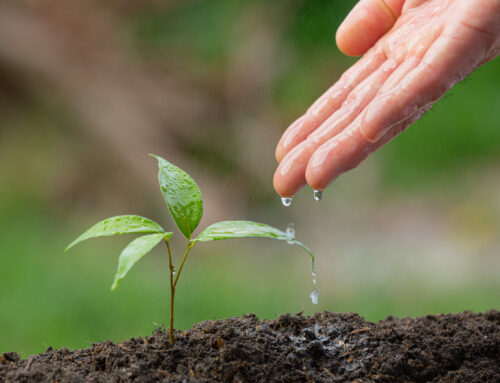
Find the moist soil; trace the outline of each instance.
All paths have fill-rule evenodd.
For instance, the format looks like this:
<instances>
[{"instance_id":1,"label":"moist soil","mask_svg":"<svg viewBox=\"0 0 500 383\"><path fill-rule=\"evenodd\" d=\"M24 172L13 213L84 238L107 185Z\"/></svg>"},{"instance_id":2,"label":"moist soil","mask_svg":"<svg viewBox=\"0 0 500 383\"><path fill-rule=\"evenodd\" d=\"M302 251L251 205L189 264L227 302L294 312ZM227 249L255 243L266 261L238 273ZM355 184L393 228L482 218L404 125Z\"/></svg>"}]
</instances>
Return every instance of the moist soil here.
<instances>
[{"instance_id":1,"label":"moist soil","mask_svg":"<svg viewBox=\"0 0 500 383\"><path fill-rule=\"evenodd\" d=\"M500 382L500 311L491 311L484 313L464 313L400 319L389 317L377 323L368 322L357 314L319 313L309 317L285 314L274 320L260 320L254 315L199 323L187 331L175 333L175 345L170 345L166 329L157 329L151 336L130 339L117 344L110 341L96 343L90 348L70 351L66 349L53 350L50 346L46 353L31 356L23 360L15 352L0 354L0 381L15 382L246 382Z\"/></svg>"}]
</instances>

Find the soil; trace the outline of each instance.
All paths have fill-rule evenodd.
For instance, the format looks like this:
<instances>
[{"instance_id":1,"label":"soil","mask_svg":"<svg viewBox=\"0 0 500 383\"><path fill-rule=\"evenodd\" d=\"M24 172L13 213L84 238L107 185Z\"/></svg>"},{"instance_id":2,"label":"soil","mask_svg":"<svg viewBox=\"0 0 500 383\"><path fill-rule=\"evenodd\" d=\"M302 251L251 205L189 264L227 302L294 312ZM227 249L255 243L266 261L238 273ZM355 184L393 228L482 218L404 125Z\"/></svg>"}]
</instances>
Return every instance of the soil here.
<instances>
[{"instance_id":1,"label":"soil","mask_svg":"<svg viewBox=\"0 0 500 383\"><path fill-rule=\"evenodd\" d=\"M358 315L323 312L310 317L285 314L274 320L259 320L255 315L246 315L240 318L201 322L185 332L175 331L176 344L171 346L165 329L157 329L151 336L127 340L117 344L107 341L96 343L90 348L70 351L64 348L57 350L50 348L43 354L31 356L23 360L15 352L0 354L0 381L13 382L187 382L476 382L500 382L500 311L491 311L481 314L466 312L458 314L432 315L411 319L397 319L389 317L378 323L368 322Z\"/></svg>"}]
</instances>

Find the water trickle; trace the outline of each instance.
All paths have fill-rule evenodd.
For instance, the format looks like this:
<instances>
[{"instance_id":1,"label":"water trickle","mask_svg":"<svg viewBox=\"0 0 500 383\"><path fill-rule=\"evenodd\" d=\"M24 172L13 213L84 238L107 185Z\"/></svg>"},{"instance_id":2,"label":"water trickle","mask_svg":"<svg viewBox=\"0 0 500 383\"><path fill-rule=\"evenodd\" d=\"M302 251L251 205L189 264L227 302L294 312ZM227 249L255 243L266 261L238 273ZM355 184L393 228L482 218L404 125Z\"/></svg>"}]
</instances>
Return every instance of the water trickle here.
<instances>
[{"instance_id":1,"label":"water trickle","mask_svg":"<svg viewBox=\"0 0 500 383\"><path fill-rule=\"evenodd\" d=\"M317 201L323 200L322 199L323 195L323 191L319 190L314 190L313 195L314 195L314 199Z\"/></svg>"},{"instance_id":2,"label":"water trickle","mask_svg":"<svg viewBox=\"0 0 500 383\"><path fill-rule=\"evenodd\" d=\"M293 223L289 223L287 226L286 230L286 234L292 239L295 239L295 230L294 225ZM291 241L287 241L288 244L295 244Z\"/></svg>"},{"instance_id":3,"label":"water trickle","mask_svg":"<svg viewBox=\"0 0 500 383\"><path fill-rule=\"evenodd\" d=\"M319 290L317 287L317 274L315 270L314 260L312 263L312 281L314 286L315 286L310 295L312 303L314 304L318 304L319 298Z\"/></svg>"},{"instance_id":4,"label":"water trickle","mask_svg":"<svg viewBox=\"0 0 500 383\"><path fill-rule=\"evenodd\" d=\"M288 207L290 206L292 202L292 198L290 197L282 197L281 199L283 206Z\"/></svg>"},{"instance_id":5,"label":"water trickle","mask_svg":"<svg viewBox=\"0 0 500 383\"><path fill-rule=\"evenodd\" d=\"M315 288L311 291L310 296L311 300L313 304L318 304L319 300L319 289Z\"/></svg>"}]
</instances>

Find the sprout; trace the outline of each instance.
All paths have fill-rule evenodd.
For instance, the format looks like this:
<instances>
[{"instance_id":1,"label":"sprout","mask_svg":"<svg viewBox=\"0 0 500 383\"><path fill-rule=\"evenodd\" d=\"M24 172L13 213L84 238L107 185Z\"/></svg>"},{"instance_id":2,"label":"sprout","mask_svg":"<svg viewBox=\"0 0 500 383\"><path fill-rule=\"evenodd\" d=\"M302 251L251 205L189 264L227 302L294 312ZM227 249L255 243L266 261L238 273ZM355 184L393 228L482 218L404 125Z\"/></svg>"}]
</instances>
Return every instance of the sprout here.
<instances>
[{"instance_id":1,"label":"sprout","mask_svg":"<svg viewBox=\"0 0 500 383\"><path fill-rule=\"evenodd\" d=\"M169 333L170 343L174 343L173 331L174 317L174 301L177 284L186 260L195 243L236 238L257 237L283 240L301 247L310 255L314 271L314 256L308 247L295 239L292 235L265 224L248 221L224 221L212 224L203 230L196 238L192 238L193 233L197 227L203 215L203 202L200 190L195 181L184 171L158 156L151 155L157 159L159 169L158 178L162 194L169 210L178 228L187 240L186 249L178 270L174 265L169 240L173 233L165 231L159 224L146 218L134 215L125 215L112 217L99 222L77 238L64 250L66 251L82 241L87 239L108 236L139 233L143 235L133 240L122 252L119 258L118 266L111 289L114 290L136 262L149 252L160 242L165 242L168 251L170 280L170 316Z\"/></svg>"}]
</instances>

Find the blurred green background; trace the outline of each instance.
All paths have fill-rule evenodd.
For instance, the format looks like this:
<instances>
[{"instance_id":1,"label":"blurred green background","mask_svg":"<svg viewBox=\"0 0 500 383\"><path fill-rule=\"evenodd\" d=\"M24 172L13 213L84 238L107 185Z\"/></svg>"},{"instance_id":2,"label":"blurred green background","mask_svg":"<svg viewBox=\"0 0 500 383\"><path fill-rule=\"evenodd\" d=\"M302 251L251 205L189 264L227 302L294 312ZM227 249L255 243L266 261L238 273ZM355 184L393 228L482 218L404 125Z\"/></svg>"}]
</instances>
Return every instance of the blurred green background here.
<instances>
[{"instance_id":1,"label":"blurred green background","mask_svg":"<svg viewBox=\"0 0 500 383\"><path fill-rule=\"evenodd\" d=\"M158 153L188 171L198 181L205 198L206 212L200 227L221 219L252 219L284 228L294 221L298 237L316 252L321 294L319 306L312 305L308 296L312 286L309 259L296 247L265 240L245 240L197 245L186 265L177 293L177 328L187 329L195 322L253 312L265 319L287 312L354 311L373 321L389 315L410 316L466 310L482 311L500 307L500 91L500 60L492 61L456 87L427 116L356 169L333 183L320 203L313 201L311 189L301 190L290 208L283 208L272 189L275 145L285 127L299 115L356 60L341 55L334 43L334 31L356 1L311 0L255 1L245 0L189 1L117 0L107 2L7 1L0 3L0 352L16 350L26 356L49 347L86 347L95 341L147 335L157 326L168 322L168 286L166 252L160 247L139 262L116 292L109 291L120 251L131 238L115 238L90 241L63 256L64 247L90 225L107 216L130 213L151 217L168 228L173 227L156 182L156 164L146 153ZM177 231L173 246L179 256L184 246Z\"/></svg>"}]
</instances>

